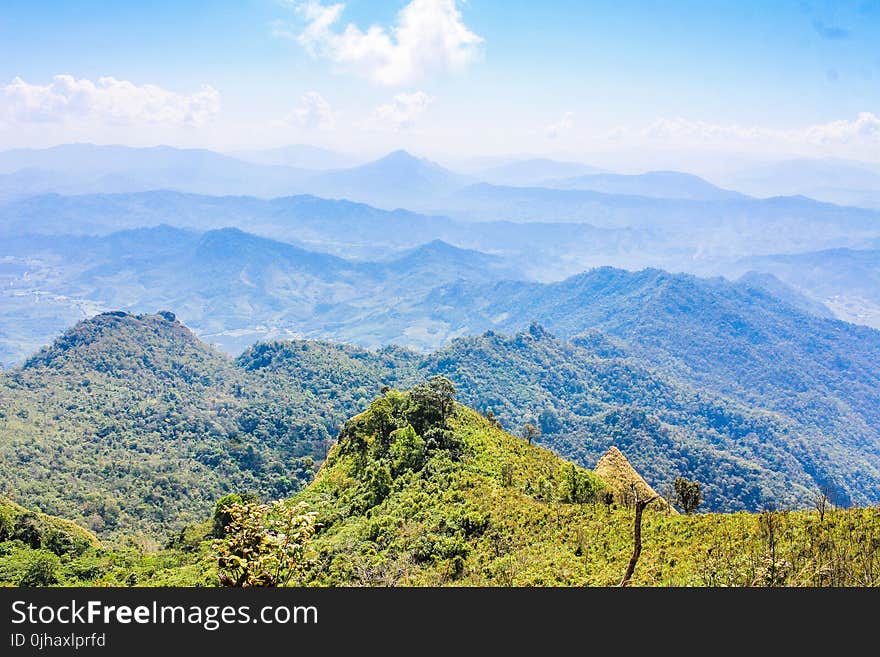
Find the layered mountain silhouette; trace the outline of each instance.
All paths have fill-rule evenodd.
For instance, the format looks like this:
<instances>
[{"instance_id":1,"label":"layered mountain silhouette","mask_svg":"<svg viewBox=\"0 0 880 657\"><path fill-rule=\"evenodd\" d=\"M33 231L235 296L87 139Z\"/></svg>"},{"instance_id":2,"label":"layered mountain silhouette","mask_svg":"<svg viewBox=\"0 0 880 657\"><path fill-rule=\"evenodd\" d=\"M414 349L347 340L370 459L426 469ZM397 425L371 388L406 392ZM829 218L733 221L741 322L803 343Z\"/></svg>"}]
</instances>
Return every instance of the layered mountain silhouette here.
<instances>
[{"instance_id":1,"label":"layered mountain silhouette","mask_svg":"<svg viewBox=\"0 0 880 657\"><path fill-rule=\"evenodd\" d=\"M482 169L475 175L483 181L491 184L521 186L538 186L552 180L596 174L600 172L598 168L574 162L557 161L544 158L527 158Z\"/></svg>"},{"instance_id":2,"label":"layered mountain silhouette","mask_svg":"<svg viewBox=\"0 0 880 657\"><path fill-rule=\"evenodd\" d=\"M546 186L562 189L570 189L594 191L609 194L617 194L658 198L674 198L704 201L743 199L747 198L740 193L722 189L695 175L671 171L654 171L637 175L597 174L558 179L547 182Z\"/></svg>"}]
</instances>

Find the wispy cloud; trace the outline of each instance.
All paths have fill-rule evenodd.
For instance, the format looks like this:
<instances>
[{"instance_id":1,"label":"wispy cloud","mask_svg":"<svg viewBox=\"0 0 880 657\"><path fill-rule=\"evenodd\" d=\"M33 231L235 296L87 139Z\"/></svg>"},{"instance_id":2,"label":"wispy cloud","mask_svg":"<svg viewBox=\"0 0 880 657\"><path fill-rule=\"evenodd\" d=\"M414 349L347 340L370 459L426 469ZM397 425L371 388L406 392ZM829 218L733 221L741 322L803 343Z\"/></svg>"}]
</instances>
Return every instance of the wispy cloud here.
<instances>
[{"instance_id":1,"label":"wispy cloud","mask_svg":"<svg viewBox=\"0 0 880 657\"><path fill-rule=\"evenodd\" d=\"M860 112L855 120L839 120L823 124L811 126L801 131L795 131L793 135L805 138L809 143L820 144L838 143L843 144L866 141L880 142L880 116L870 112Z\"/></svg>"},{"instance_id":2,"label":"wispy cloud","mask_svg":"<svg viewBox=\"0 0 880 657\"><path fill-rule=\"evenodd\" d=\"M138 85L132 82L111 77L102 77L94 81L64 74L54 76L48 85L30 84L18 76L10 84L0 87L8 115L12 121L22 123L59 122L75 119L86 119L110 124L127 125L142 123L158 124L201 125L212 119L220 111L220 93L209 85L192 94L179 94L151 84Z\"/></svg>"},{"instance_id":3,"label":"wispy cloud","mask_svg":"<svg viewBox=\"0 0 880 657\"><path fill-rule=\"evenodd\" d=\"M813 28L823 39L832 40L844 40L851 37L851 31L847 29L838 26L826 24L818 19L813 22Z\"/></svg>"},{"instance_id":4,"label":"wispy cloud","mask_svg":"<svg viewBox=\"0 0 880 657\"><path fill-rule=\"evenodd\" d=\"M548 138L554 139L570 131L574 125L574 113L570 111L566 111L560 120L545 127L545 132Z\"/></svg>"},{"instance_id":5,"label":"wispy cloud","mask_svg":"<svg viewBox=\"0 0 880 657\"><path fill-rule=\"evenodd\" d=\"M281 24L273 24L273 35L295 38L312 57L329 61L342 71L354 74L383 85L398 85L407 84L435 74L463 70L473 61L483 40L465 25L455 0L413 0L400 11L393 26L388 28L377 25L370 26L366 31L351 23L342 28L338 25L345 7L343 3L325 5L315 0L294 3L297 12L305 24L297 30Z\"/></svg>"},{"instance_id":6,"label":"wispy cloud","mask_svg":"<svg viewBox=\"0 0 880 657\"><path fill-rule=\"evenodd\" d=\"M309 91L302 95L299 103L285 118L285 123L297 125L301 127L313 130L332 130L336 124L336 114L331 106L318 91Z\"/></svg>"},{"instance_id":7,"label":"wispy cloud","mask_svg":"<svg viewBox=\"0 0 880 657\"><path fill-rule=\"evenodd\" d=\"M642 130L635 131L636 136L662 140L711 143L780 142L791 144L820 146L835 145L880 145L880 116L870 112L861 112L853 119L843 119L791 129L776 129L757 126L745 126L734 124L719 124L682 118L661 118ZM631 130L617 129L612 136L623 137L632 134Z\"/></svg>"},{"instance_id":8,"label":"wispy cloud","mask_svg":"<svg viewBox=\"0 0 880 657\"><path fill-rule=\"evenodd\" d=\"M421 90L410 93L402 93L395 95L391 102L378 106L373 112L367 124L376 127L385 127L397 131L401 131L412 127L419 116L424 113L436 99Z\"/></svg>"},{"instance_id":9,"label":"wispy cloud","mask_svg":"<svg viewBox=\"0 0 880 657\"><path fill-rule=\"evenodd\" d=\"M269 25L271 36L286 39L296 40L297 34L292 28L288 22L281 20L274 20Z\"/></svg>"}]
</instances>

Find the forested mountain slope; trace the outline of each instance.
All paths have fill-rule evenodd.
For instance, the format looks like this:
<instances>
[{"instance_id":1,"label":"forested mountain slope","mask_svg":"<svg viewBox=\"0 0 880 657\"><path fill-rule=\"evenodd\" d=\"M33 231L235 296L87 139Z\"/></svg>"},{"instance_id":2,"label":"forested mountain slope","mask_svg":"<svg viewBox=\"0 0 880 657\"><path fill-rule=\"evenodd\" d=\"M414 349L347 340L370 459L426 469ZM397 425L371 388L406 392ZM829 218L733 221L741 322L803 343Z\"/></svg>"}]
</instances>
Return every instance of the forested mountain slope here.
<instances>
[{"instance_id":1,"label":"forested mountain slope","mask_svg":"<svg viewBox=\"0 0 880 657\"><path fill-rule=\"evenodd\" d=\"M104 314L78 324L49 347L0 379L0 486L22 504L78 521L105 536L135 531L155 536L203 516L217 498L230 491L250 491L271 499L294 493L309 480L345 419L365 408L384 386L407 387L438 373L451 378L462 401L486 413L490 410L506 429L518 433L527 421L540 427L538 442L588 468L613 444L621 448L655 489L664 490L675 476L683 475L703 483L707 509L756 509L768 504L805 507L816 489L827 486L840 503L876 503L880 478L870 442L860 447L850 435L838 435L797 417L697 389L641 359L623 342L594 331L565 342L538 326L512 336L493 334L459 340L429 356L391 347L376 351L326 342L292 341L257 344L233 361L209 348L167 312L152 315Z\"/></svg>"},{"instance_id":2,"label":"forested mountain slope","mask_svg":"<svg viewBox=\"0 0 880 657\"><path fill-rule=\"evenodd\" d=\"M81 522L99 533L136 532L160 536L166 528L200 518L219 496L231 490L252 490L273 498L293 493L311 478L314 461L322 459L340 421L352 410L347 408L338 418L327 419L310 399L294 396L269 397L238 367L200 341L168 312L143 317L111 312L80 323L17 370L2 374L0 387L0 486L20 503Z\"/></svg>"},{"instance_id":3,"label":"forested mountain slope","mask_svg":"<svg viewBox=\"0 0 880 657\"><path fill-rule=\"evenodd\" d=\"M368 410L347 422L316 480L294 499L316 515L318 532L305 552L311 560L296 583L315 585L405 586L412 585L551 586L618 585L632 550L632 510L608 493L608 481L503 431L472 409L452 403L449 382L435 379L403 393L390 390L371 404ZM868 585L876 581L877 548L873 546L880 518L875 509L833 510L821 518L814 512L684 516L668 513L662 506L646 510L642 529L643 547L632 585L756 586L853 584ZM622 454L614 460L634 477ZM604 467L605 476L615 477L614 468ZM772 526L773 536L768 540L766 526Z\"/></svg>"},{"instance_id":4,"label":"forested mountain slope","mask_svg":"<svg viewBox=\"0 0 880 657\"><path fill-rule=\"evenodd\" d=\"M628 353L645 364L690 384L734 399L749 406L766 408L797 423L813 447L838 452L838 457L859 472L877 471L880 447L880 332L873 329L821 318L803 312L754 287L651 270L632 273L604 267L551 285L500 283L493 286L451 285L427 300L437 316L445 316L451 329L473 334L487 326L512 331L534 319L561 337L572 337L595 328L625 343Z\"/></svg>"}]
</instances>

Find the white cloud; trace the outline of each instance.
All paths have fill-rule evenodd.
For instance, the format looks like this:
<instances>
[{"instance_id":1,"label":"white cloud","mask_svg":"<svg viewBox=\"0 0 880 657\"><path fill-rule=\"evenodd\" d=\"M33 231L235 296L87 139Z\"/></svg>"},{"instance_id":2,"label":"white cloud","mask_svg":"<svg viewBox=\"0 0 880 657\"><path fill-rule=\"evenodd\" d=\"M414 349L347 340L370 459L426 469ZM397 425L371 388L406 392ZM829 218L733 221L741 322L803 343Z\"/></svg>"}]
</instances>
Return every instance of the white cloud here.
<instances>
[{"instance_id":1,"label":"white cloud","mask_svg":"<svg viewBox=\"0 0 880 657\"><path fill-rule=\"evenodd\" d=\"M336 115L331 106L317 91L309 91L301 97L299 105L291 111L284 121L288 123L294 123L304 128L315 130L332 130L336 124Z\"/></svg>"},{"instance_id":2,"label":"white cloud","mask_svg":"<svg viewBox=\"0 0 880 657\"><path fill-rule=\"evenodd\" d=\"M703 121L694 121L680 117L668 118L664 117L656 120L646 128L635 131L638 136L662 140L682 140L705 141L709 142L735 140L739 141L759 139L769 131L758 127L746 127L735 124L715 124ZM619 129L615 131L615 136L624 136L629 132L625 129Z\"/></svg>"},{"instance_id":3,"label":"white cloud","mask_svg":"<svg viewBox=\"0 0 880 657\"><path fill-rule=\"evenodd\" d=\"M97 120L110 124L123 125L151 123L202 125L214 117L220 110L220 93L209 85L192 94L179 94L151 84L137 85L129 81L108 77L101 77L96 82L86 79L77 79L70 75L56 75L48 85L31 84L16 76L10 84L0 87L10 119L18 123L61 122L73 119Z\"/></svg>"},{"instance_id":4,"label":"white cloud","mask_svg":"<svg viewBox=\"0 0 880 657\"><path fill-rule=\"evenodd\" d=\"M545 127L545 131L548 138L555 139L561 135L570 131L574 125L574 113L570 111L566 111L560 120Z\"/></svg>"},{"instance_id":5,"label":"white cloud","mask_svg":"<svg viewBox=\"0 0 880 657\"><path fill-rule=\"evenodd\" d=\"M837 143L848 144L866 141L875 141L880 142L880 117L870 112L861 112L854 121L840 120L818 125L812 126L802 132L809 143L818 144Z\"/></svg>"},{"instance_id":6,"label":"white cloud","mask_svg":"<svg viewBox=\"0 0 880 657\"><path fill-rule=\"evenodd\" d=\"M794 129L778 129L755 126L743 126L735 124L718 124L681 118L660 118L642 131L636 131L637 136L653 139L705 143L766 143L770 142L817 146L840 145L862 145L875 142L880 146L880 117L870 112L862 112L853 120L844 119ZM618 129L613 133L617 138L632 133L624 129Z\"/></svg>"},{"instance_id":7,"label":"white cloud","mask_svg":"<svg viewBox=\"0 0 880 657\"><path fill-rule=\"evenodd\" d=\"M396 131L404 130L412 127L419 116L434 102L435 98L422 91L418 91L410 93L402 93L395 95L391 102L376 107L370 118L369 124L373 126L388 127Z\"/></svg>"},{"instance_id":8,"label":"white cloud","mask_svg":"<svg viewBox=\"0 0 880 657\"><path fill-rule=\"evenodd\" d=\"M433 74L462 70L474 59L483 40L466 26L454 0L413 0L399 12L395 25L389 28L374 25L364 31L352 23L339 30L338 26L345 4L324 5L316 0L295 3L297 13L305 20L305 26L295 37L312 57L329 60L343 71L355 74L380 84L391 85L406 84ZM277 36L286 36L289 31L276 23L271 31Z\"/></svg>"}]
</instances>

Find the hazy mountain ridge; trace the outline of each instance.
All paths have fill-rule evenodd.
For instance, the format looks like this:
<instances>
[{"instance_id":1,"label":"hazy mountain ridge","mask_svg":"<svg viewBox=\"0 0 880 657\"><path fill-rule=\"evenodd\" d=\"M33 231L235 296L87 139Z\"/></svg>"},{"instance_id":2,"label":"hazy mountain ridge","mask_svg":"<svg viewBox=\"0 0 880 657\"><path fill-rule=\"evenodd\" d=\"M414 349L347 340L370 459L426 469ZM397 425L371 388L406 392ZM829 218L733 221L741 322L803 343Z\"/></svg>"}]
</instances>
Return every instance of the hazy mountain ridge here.
<instances>
[{"instance_id":1,"label":"hazy mountain ridge","mask_svg":"<svg viewBox=\"0 0 880 657\"><path fill-rule=\"evenodd\" d=\"M823 159L794 159L754 166L722 176L723 183L750 194L762 196L803 195L819 200L846 205L880 209L880 165L868 163L827 158Z\"/></svg>"},{"instance_id":2,"label":"hazy mountain ridge","mask_svg":"<svg viewBox=\"0 0 880 657\"><path fill-rule=\"evenodd\" d=\"M46 341L68 324L82 318L84 306L95 310L117 308L145 313L157 307L174 307L200 334L236 353L258 339L281 337L346 337L375 347L405 333L407 327L397 323L370 336L378 328L369 317L384 312L393 301L403 313L411 313L425 295L441 284L464 280L482 283L523 277L509 260L475 251L461 249L437 240L379 261L352 261L249 234L231 227L199 233L162 226L124 231L101 237L73 236L30 236L13 238L5 244L7 269L1 269L3 311L0 322L7 336L0 336L4 363L19 360L33 343L20 341L21 322L28 320L31 339ZM429 346L442 336L413 334L406 344ZM413 327L423 320L414 318Z\"/></svg>"},{"instance_id":3,"label":"hazy mountain ridge","mask_svg":"<svg viewBox=\"0 0 880 657\"><path fill-rule=\"evenodd\" d=\"M611 174L594 174L546 181L544 186L562 189L572 189L605 193L652 197L653 198L676 198L705 201L743 199L748 197L737 192L720 188L695 175L672 171L653 171L642 174L629 175Z\"/></svg>"},{"instance_id":4,"label":"hazy mountain ridge","mask_svg":"<svg viewBox=\"0 0 880 657\"><path fill-rule=\"evenodd\" d=\"M550 180L596 174L600 172L599 168L575 162L566 162L556 161L545 158L526 158L503 164L481 169L472 175L491 184L523 186L536 186Z\"/></svg>"},{"instance_id":5,"label":"hazy mountain ridge","mask_svg":"<svg viewBox=\"0 0 880 657\"><path fill-rule=\"evenodd\" d=\"M880 329L880 250L833 249L815 252L796 254L784 254L745 258L733 264L730 270L735 273L747 268L769 273L816 301L820 302L833 309L838 316L844 319Z\"/></svg>"},{"instance_id":6,"label":"hazy mountain ridge","mask_svg":"<svg viewBox=\"0 0 880 657\"><path fill-rule=\"evenodd\" d=\"M89 144L68 144L46 149L24 149L0 152L0 196L21 196L15 185L24 186L28 194L51 193L73 194L96 193L126 193L156 190L177 190L191 193L214 194L247 194L266 197L280 196L302 191L304 183L314 174L309 170L283 166L255 164L203 149L180 149L163 146L147 148L134 148L122 146L97 146ZM22 170L31 172L24 185L20 174Z\"/></svg>"}]
</instances>

